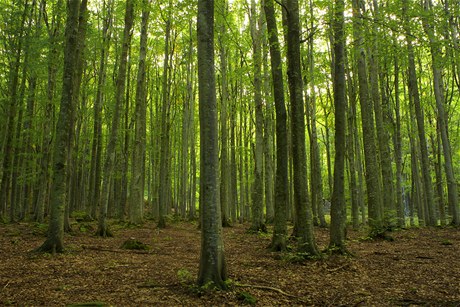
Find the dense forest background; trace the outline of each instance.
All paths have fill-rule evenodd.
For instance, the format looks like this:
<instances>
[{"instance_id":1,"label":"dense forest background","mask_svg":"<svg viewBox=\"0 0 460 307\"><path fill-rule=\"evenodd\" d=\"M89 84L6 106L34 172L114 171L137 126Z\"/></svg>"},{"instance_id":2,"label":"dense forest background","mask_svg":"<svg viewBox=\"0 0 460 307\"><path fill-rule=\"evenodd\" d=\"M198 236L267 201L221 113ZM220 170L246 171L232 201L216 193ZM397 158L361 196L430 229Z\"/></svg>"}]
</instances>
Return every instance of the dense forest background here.
<instances>
[{"instance_id":1,"label":"dense forest background","mask_svg":"<svg viewBox=\"0 0 460 307\"><path fill-rule=\"evenodd\" d=\"M266 231L266 224L275 223L275 234L285 234L285 220L292 221L308 252L314 254L316 248L308 229L313 225L331 226L331 244L342 247L344 222L350 223L355 229L368 224L375 233L393 227L460 224L457 181L459 173L460 86L459 3L451 0L329 1L232 1L216 0L214 11L214 36L218 130L218 196L223 226L251 220L251 230ZM116 1L13 0L0 2L0 9L3 22L0 27L0 131L1 153L0 219L4 222L27 221L45 222L49 216L51 229L62 222L65 230L70 231L69 217L78 216L99 221L98 235L111 235L106 218L116 218L136 225L151 217L164 228L170 215L192 220L198 218L200 193L200 133L198 103L197 5L195 1ZM273 237L274 248L283 249L286 245Z\"/></svg>"}]
</instances>

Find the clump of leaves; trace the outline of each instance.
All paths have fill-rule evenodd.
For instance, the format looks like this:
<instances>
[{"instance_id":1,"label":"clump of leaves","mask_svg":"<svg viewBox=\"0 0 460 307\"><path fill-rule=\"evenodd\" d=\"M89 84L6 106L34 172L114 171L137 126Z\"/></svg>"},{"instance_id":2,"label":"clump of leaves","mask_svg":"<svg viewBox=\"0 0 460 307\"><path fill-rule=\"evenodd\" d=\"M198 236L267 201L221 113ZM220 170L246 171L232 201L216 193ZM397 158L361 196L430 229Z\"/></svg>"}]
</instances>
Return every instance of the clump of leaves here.
<instances>
[{"instance_id":1,"label":"clump of leaves","mask_svg":"<svg viewBox=\"0 0 460 307\"><path fill-rule=\"evenodd\" d=\"M75 219L78 222L90 222L94 220L93 218L84 211L75 211L71 213L71 217Z\"/></svg>"},{"instance_id":2,"label":"clump of leaves","mask_svg":"<svg viewBox=\"0 0 460 307\"><path fill-rule=\"evenodd\" d=\"M33 234L41 236L42 235L46 235L48 231L48 224L42 223L34 223L33 226Z\"/></svg>"},{"instance_id":3,"label":"clump of leaves","mask_svg":"<svg viewBox=\"0 0 460 307\"><path fill-rule=\"evenodd\" d=\"M190 271L184 268L178 269L177 276L179 280L179 281L182 285L189 284L193 283L194 279L193 275L190 272Z\"/></svg>"},{"instance_id":4,"label":"clump of leaves","mask_svg":"<svg viewBox=\"0 0 460 307\"><path fill-rule=\"evenodd\" d=\"M445 239L441 241L441 245L448 246L453 245L453 244L450 240L446 239Z\"/></svg>"},{"instance_id":5,"label":"clump of leaves","mask_svg":"<svg viewBox=\"0 0 460 307\"><path fill-rule=\"evenodd\" d=\"M305 252L287 252L282 254L281 259L287 262L292 263L302 263L308 260L317 260L321 258L321 256L315 256Z\"/></svg>"},{"instance_id":6,"label":"clump of leaves","mask_svg":"<svg viewBox=\"0 0 460 307\"><path fill-rule=\"evenodd\" d=\"M91 224L87 223L80 223L82 224L78 224L79 230L79 231L84 233L89 232L93 232L95 231L94 227Z\"/></svg>"},{"instance_id":7,"label":"clump of leaves","mask_svg":"<svg viewBox=\"0 0 460 307\"><path fill-rule=\"evenodd\" d=\"M250 305L254 305L257 303L257 299L249 293L244 291L242 291L237 294L237 297L240 302L241 301L242 304Z\"/></svg>"},{"instance_id":8,"label":"clump of leaves","mask_svg":"<svg viewBox=\"0 0 460 307\"><path fill-rule=\"evenodd\" d=\"M130 238L123 243L121 247L122 249L137 250L149 250L150 247L146 244L140 241L133 238Z\"/></svg>"}]
</instances>

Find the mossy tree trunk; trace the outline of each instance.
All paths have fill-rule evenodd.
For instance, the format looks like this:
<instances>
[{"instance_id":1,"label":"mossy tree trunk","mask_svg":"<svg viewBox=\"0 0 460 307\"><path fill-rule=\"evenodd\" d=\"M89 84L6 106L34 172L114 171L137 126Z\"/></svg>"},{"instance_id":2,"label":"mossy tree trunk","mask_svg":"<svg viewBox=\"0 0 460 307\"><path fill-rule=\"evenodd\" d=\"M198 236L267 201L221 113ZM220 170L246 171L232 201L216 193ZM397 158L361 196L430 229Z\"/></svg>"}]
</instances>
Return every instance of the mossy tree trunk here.
<instances>
[{"instance_id":1,"label":"mossy tree trunk","mask_svg":"<svg viewBox=\"0 0 460 307\"><path fill-rule=\"evenodd\" d=\"M78 21L80 4L80 0L69 0L67 3L67 17L65 35L64 66L61 101L59 115L56 130L56 137L53 150L53 170L52 185L50 193L50 214L48 235L45 241L36 251L58 253L64 251L63 234L64 236L64 213L67 201L66 175L68 158L68 152L69 144L73 130L71 117L73 112L72 107L72 102L76 64L76 58L78 25Z\"/></svg>"},{"instance_id":2,"label":"mossy tree trunk","mask_svg":"<svg viewBox=\"0 0 460 307\"><path fill-rule=\"evenodd\" d=\"M217 109L215 83L214 50L214 0L198 0L198 9L197 33L198 41L198 71L199 95L200 141L200 202L201 224L201 250L198 280L198 285L203 286L209 283L218 288L226 288L225 280L227 276L222 237L222 226L220 205L218 197L218 140Z\"/></svg>"}]
</instances>

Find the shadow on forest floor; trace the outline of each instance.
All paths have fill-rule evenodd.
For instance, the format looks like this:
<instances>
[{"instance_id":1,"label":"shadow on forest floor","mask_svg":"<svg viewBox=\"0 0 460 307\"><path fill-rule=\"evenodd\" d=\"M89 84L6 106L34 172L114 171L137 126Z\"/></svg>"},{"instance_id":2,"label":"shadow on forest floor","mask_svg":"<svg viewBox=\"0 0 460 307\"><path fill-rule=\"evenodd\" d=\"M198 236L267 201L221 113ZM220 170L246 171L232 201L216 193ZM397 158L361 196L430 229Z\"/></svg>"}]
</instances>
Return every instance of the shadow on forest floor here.
<instances>
[{"instance_id":1,"label":"shadow on forest floor","mask_svg":"<svg viewBox=\"0 0 460 307\"><path fill-rule=\"evenodd\" d=\"M40 255L28 253L44 241L44 231L39 227L24 223L0 226L0 305L32 305L59 306L78 303L93 302L94 306L147 306L151 305L172 306L195 306L255 304L259 306L281 305L348 306L415 306L460 306L460 230L451 228L428 228L403 230L392 233L395 242L360 240L364 233L349 231L348 248L356 257L331 256L322 260L297 263L289 261L289 255L281 256L266 249L270 242L270 235L246 234L247 225L238 225L224 229L224 239L229 277L238 286L229 291L196 294L192 285L198 270L200 233L195 224L181 222L172 224L166 229L158 230L151 221L139 228L113 227L115 237L102 239L92 235L92 223L74 224L75 234L66 236L65 243L68 252L60 255ZM120 247L130 237L148 245L147 250L127 250ZM328 241L328 229L315 229L319 248L326 248Z\"/></svg>"}]
</instances>

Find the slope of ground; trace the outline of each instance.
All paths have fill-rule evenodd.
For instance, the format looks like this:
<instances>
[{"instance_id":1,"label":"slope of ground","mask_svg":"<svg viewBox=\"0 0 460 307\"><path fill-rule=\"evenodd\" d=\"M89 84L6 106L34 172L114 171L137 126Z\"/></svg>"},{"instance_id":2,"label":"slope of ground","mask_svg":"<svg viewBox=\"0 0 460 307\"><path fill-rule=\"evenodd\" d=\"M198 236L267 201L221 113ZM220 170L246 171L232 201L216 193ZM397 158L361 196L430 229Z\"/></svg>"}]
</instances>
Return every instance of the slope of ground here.
<instances>
[{"instance_id":1,"label":"slope of ground","mask_svg":"<svg viewBox=\"0 0 460 307\"><path fill-rule=\"evenodd\" d=\"M417 306L460 306L460 231L453 228L430 228L403 230L391 233L395 241L362 241L363 233L349 232L348 249L354 253L354 257L331 256L315 261L296 262L296 254L283 254L268 252L266 248L270 241L270 235L245 233L249 225L238 225L224 229L226 256L229 276L236 287L228 291L211 292L199 291L192 284L198 272L200 233L195 224L187 223L174 223L164 230L158 231L151 221L140 228L124 228L116 224L111 225L116 237L104 239L92 236L95 225L90 223L74 223L74 235L66 235L65 242L68 252L58 255L29 253L44 241L44 230L39 226L24 223L0 226L0 305L57 306L91 302L109 306L178 306L243 305L255 301L257 306L287 305L330 306ZM149 251L120 249L123 242L130 238L134 238L150 246ZM328 230L316 229L319 248L327 247Z\"/></svg>"}]
</instances>

